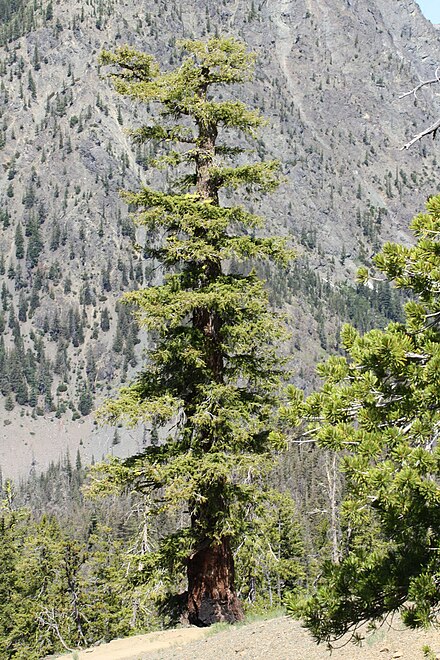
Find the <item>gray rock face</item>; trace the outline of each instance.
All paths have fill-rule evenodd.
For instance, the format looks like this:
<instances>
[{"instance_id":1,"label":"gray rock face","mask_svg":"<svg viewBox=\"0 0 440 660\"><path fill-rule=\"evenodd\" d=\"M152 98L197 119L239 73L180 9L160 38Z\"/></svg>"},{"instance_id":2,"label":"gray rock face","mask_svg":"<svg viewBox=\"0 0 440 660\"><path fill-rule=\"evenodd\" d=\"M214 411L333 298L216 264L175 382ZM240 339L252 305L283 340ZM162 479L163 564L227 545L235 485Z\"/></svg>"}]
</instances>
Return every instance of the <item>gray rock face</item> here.
<instances>
[{"instance_id":1,"label":"gray rock face","mask_svg":"<svg viewBox=\"0 0 440 660\"><path fill-rule=\"evenodd\" d=\"M115 305L122 291L154 281L150 267L131 248L133 231L117 190L137 187L152 176L145 164L152 150L133 148L124 128L141 123L146 111L115 95L97 68L98 51L125 43L155 53L165 67L177 64L176 38L202 38L216 32L241 37L259 54L255 81L236 93L249 104L261 108L271 121L256 145L256 156L281 159L286 179L276 194L260 202L251 201L254 211L265 214L269 232L289 235L300 256L291 274L267 273L275 290L274 302L285 306L292 330L292 351L296 381L310 387L314 364L327 351L336 350L339 323L346 312L335 310L333 294L342 283L352 280L355 272L385 240L408 241L408 222L438 188L438 142L427 139L406 153L399 148L440 113L439 88L423 89L417 97L398 98L422 79L431 77L438 63L439 34L412 0L262 0L209 3L200 1L126 0L122 2L59 0L48 17L46 10L27 9L27 33L12 39L19 27L4 18L0 97L2 125L0 184L0 255L4 342L0 402L0 464L5 472L26 473L33 458L41 468L67 448L80 448L86 459L112 449L113 431L94 432L88 416L83 432L74 418L83 392L94 392L95 403L131 374L139 357L136 332ZM24 372L24 407L6 411L19 397L13 375L14 353ZM128 451L143 441L143 433L118 444L114 451ZM50 422L64 426L48 447L46 430ZM17 249L17 225L24 234L23 254ZM109 330L103 330L102 312L109 310ZM19 339L12 316L21 318Z\"/></svg>"}]
</instances>

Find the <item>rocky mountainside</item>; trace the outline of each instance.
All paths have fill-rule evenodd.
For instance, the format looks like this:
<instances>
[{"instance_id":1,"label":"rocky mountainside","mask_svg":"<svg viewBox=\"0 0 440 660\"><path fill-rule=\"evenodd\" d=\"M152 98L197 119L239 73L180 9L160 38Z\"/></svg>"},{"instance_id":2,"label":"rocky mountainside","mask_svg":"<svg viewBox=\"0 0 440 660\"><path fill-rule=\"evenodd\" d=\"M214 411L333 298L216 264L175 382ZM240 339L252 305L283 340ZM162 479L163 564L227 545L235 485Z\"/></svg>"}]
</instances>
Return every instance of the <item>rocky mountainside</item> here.
<instances>
[{"instance_id":1,"label":"rocky mountainside","mask_svg":"<svg viewBox=\"0 0 440 660\"><path fill-rule=\"evenodd\" d=\"M242 37L258 55L256 80L237 92L243 100L261 109L270 120L256 145L256 157L278 158L283 162L285 180L276 194L260 202L249 200L253 210L266 216L270 233L289 235L299 255L289 272L265 272L272 288L274 305L285 307L292 331L291 351L296 382L310 388L314 363L327 352L337 350L340 322L349 319L362 329L399 316L399 300L385 285L372 289L352 286L354 273L386 239L405 241L408 222L438 188L438 142L421 142L408 152L399 147L440 112L440 100L433 87L399 101L399 96L433 73L438 62L440 34L422 15L415 0L260 0L238 0L215 3L173 0L0 0L0 155L0 465L6 474L18 475L41 468L67 450L86 459L130 451L149 440L149 433L97 428L90 413L100 400L130 376L140 361L144 338L126 309L116 302L123 291L156 281L155 265L142 258L142 246L149 238L136 233L117 191L151 180L148 162L155 149L133 147L125 129L140 124L146 111L114 94L97 64L99 51L126 43L154 53L165 67L178 64L177 38L201 38L218 33Z\"/></svg>"}]
</instances>

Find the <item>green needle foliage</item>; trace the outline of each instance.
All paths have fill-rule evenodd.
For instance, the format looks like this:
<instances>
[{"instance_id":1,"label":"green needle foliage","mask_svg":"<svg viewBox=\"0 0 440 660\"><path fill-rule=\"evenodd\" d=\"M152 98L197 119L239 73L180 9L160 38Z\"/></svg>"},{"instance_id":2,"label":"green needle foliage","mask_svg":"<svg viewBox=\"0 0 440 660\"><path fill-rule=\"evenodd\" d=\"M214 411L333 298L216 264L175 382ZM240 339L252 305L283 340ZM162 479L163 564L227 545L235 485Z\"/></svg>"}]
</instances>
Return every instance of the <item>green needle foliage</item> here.
<instances>
[{"instance_id":1,"label":"green needle foliage","mask_svg":"<svg viewBox=\"0 0 440 660\"><path fill-rule=\"evenodd\" d=\"M310 423L309 431L323 447L338 452L345 473L346 491L341 513L344 532L339 563L326 563L316 595L300 603L292 598L289 604L291 611L302 615L317 640L330 640L354 629L365 620L380 620L389 613L400 611L404 622L411 627L424 626L436 620L439 610L440 594L440 447L438 442L440 420L440 196L429 199L426 213L416 216L411 226L417 240L415 247L387 244L375 259L375 265L398 287L408 290L413 297L406 307L406 323L391 323L384 331L374 330L361 337L351 326L345 327L342 334L348 358L332 357L319 369L325 384L320 391L312 395L303 403L298 392L293 392L292 417L305 417ZM369 276L364 270L360 275L364 280Z\"/></svg>"},{"instance_id":2,"label":"green needle foliage","mask_svg":"<svg viewBox=\"0 0 440 660\"><path fill-rule=\"evenodd\" d=\"M173 182L164 191L146 187L137 192L124 192L125 201L137 209L135 220L151 237L148 255L162 265L165 273L163 284L127 293L124 301L134 308L140 325L153 333L154 346L147 354L145 365L131 386L122 389L117 399L106 402L101 417L111 423L143 424L162 431L162 443L124 461L114 461L96 468L92 490L97 493L128 486L151 496L152 512L176 510L187 512L180 530L164 538L155 556L163 569L176 571L186 565L188 581L187 607L190 621L202 626L220 620L233 621L242 617L234 586L233 545L246 531L246 512L261 495L264 475L273 464L273 452L284 448L284 439L276 430L276 413L284 374L276 347L283 336L280 321L269 307L265 285L247 265L241 273L229 272L224 263L268 260L286 264L291 256L282 239L257 237L263 220L239 205L221 205L221 191L243 188L246 194L274 191L279 181L278 162L243 163L245 149L231 142L231 130L250 137L265 122L258 112L235 100L219 100L221 86L250 81L255 57L235 39L212 38L208 42L184 41L182 63L176 70L161 72L154 57L124 47L101 55L101 63L113 66L110 77L118 93L150 106L152 122L131 132L136 143L152 140L164 153L153 162L158 167L177 168ZM217 142L221 132L226 142Z\"/></svg>"},{"instance_id":3,"label":"green needle foliage","mask_svg":"<svg viewBox=\"0 0 440 660\"><path fill-rule=\"evenodd\" d=\"M39 522L26 510L11 511L0 503L0 558L2 569L0 576L0 658L23 660L37 660L50 654L89 646L99 640L106 640L134 633L137 626L143 629L152 621L140 611L140 620L134 622L136 610L142 602L142 597L130 583L124 563L125 557L120 543L107 528L101 527L88 537L87 543L70 538L54 518L43 516Z\"/></svg>"}]
</instances>

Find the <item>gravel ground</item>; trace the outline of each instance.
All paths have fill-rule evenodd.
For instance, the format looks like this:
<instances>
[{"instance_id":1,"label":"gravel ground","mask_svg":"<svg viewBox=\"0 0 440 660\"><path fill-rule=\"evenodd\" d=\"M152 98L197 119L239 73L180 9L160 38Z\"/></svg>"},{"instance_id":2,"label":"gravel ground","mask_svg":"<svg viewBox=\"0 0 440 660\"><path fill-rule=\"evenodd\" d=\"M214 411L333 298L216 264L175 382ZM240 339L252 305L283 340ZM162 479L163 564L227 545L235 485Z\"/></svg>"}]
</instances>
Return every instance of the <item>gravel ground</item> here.
<instances>
[{"instance_id":1,"label":"gravel ground","mask_svg":"<svg viewBox=\"0 0 440 660\"><path fill-rule=\"evenodd\" d=\"M440 630L416 632L405 630L399 621L395 623L394 629L380 629L366 639L361 648L350 643L330 655L325 646L316 644L300 624L286 617L266 621L262 621L226 630L189 644L181 648L145 655L140 657L151 660L230 660L234 659L257 660L318 660L330 658L334 660L419 660L426 659L421 648L428 644L434 652L433 658L440 657Z\"/></svg>"},{"instance_id":2,"label":"gravel ground","mask_svg":"<svg viewBox=\"0 0 440 660\"><path fill-rule=\"evenodd\" d=\"M399 660L440 660L440 630L420 631L416 632L405 629L397 618L392 628L384 627L367 636L361 647L348 643L329 654L325 646L315 644L307 632L302 628L301 624L286 617L275 619L256 622L246 625L227 628L218 632L203 630L196 628L185 628L122 639L72 655L63 656L63 660L71 659L80 660L234 660ZM433 652L431 656L424 655L422 648L428 644Z\"/></svg>"}]
</instances>

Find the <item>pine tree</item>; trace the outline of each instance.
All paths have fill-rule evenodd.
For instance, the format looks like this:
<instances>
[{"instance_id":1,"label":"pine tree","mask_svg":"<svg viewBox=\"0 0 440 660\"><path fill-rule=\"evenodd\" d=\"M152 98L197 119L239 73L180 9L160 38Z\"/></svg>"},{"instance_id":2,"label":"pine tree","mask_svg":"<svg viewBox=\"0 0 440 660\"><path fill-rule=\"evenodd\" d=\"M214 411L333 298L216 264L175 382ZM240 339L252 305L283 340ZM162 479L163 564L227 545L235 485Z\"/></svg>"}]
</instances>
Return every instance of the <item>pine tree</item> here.
<instances>
[{"instance_id":1,"label":"pine tree","mask_svg":"<svg viewBox=\"0 0 440 660\"><path fill-rule=\"evenodd\" d=\"M6 396L5 401L5 409L7 412L11 412L14 408L14 401L10 393Z\"/></svg>"},{"instance_id":2,"label":"pine tree","mask_svg":"<svg viewBox=\"0 0 440 660\"><path fill-rule=\"evenodd\" d=\"M17 259L22 259L25 253L24 250L24 239L21 224L17 224L16 228L15 237L15 254Z\"/></svg>"},{"instance_id":3,"label":"pine tree","mask_svg":"<svg viewBox=\"0 0 440 660\"><path fill-rule=\"evenodd\" d=\"M53 16L53 4L52 0L50 0L46 8L46 12L45 17L47 22L48 21L52 20Z\"/></svg>"},{"instance_id":4,"label":"pine tree","mask_svg":"<svg viewBox=\"0 0 440 660\"><path fill-rule=\"evenodd\" d=\"M101 312L101 315L100 326L103 331L106 332L110 329L110 319L108 310L105 306Z\"/></svg>"},{"instance_id":5,"label":"pine tree","mask_svg":"<svg viewBox=\"0 0 440 660\"><path fill-rule=\"evenodd\" d=\"M206 42L182 41L183 57L180 68L163 74L153 57L124 47L113 53L103 52L102 64L116 66L111 78L118 93L158 108L157 120L133 132L134 142L158 141L167 150L155 165L187 167L189 172L164 191L145 187L139 192L127 192L123 197L139 211L135 220L154 236L147 252L166 270L163 284L125 294L125 301L134 307L140 326L155 332L156 345L149 353L146 366L130 387L122 389L118 399L107 403L102 414L109 421L123 420L132 425L147 423L154 429L164 428L165 443L147 448L141 456L100 466L94 492L104 492L123 482L152 495L156 511L187 510L187 524L164 539L150 561L163 576L166 566L186 568L188 587L186 605L189 622L205 626L217 621L236 621L243 615L235 590L233 549L239 537L246 533L249 504L264 499L264 474L273 464L273 452L285 445L282 435L275 431L275 413L283 375L276 346L283 334L279 320L269 307L265 285L247 265L241 274L228 272L224 262L234 259L235 263L272 259L284 265L291 256L282 239L255 237L262 220L240 206L221 206L220 190L272 191L277 185L279 166L275 161L233 166L233 160L245 152L245 148L218 143L219 132L234 130L250 138L265 120L240 101L216 100L220 86L250 81L255 57L235 39L214 38Z\"/></svg>"},{"instance_id":6,"label":"pine tree","mask_svg":"<svg viewBox=\"0 0 440 660\"><path fill-rule=\"evenodd\" d=\"M390 323L385 330L373 330L362 336L352 326L345 326L341 334L348 357L332 357L318 369L324 381L323 388L302 403L300 392L291 391L294 404L291 410L311 423L308 433L322 446L340 455L346 482L346 492L341 511L342 530L341 557L338 563L325 562L316 594L302 603L291 600L290 609L304 617L307 625L318 640L330 640L354 629L365 620L380 620L391 612L400 611L403 621L411 627L427 625L436 619L440 602L439 580L440 570L440 446L438 442L440 423L440 196L431 198L427 204L427 213L416 216L411 226L417 240L414 248L388 243L375 258L375 265L396 286L410 291L410 300L405 307L405 323ZM369 273L365 269L360 272L360 279L368 279Z\"/></svg>"},{"instance_id":7,"label":"pine tree","mask_svg":"<svg viewBox=\"0 0 440 660\"><path fill-rule=\"evenodd\" d=\"M89 388L87 387L82 390L79 398L78 405L78 409L83 416L87 416L91 411L93 407L93 395Z\"/></svg>"},{"instance_id":8,"label":"pine tree","mask_svg":"<svg viewBox=\"0 0 440 660\"><path fill-rule=\"evenodd\" d=\"M303 556L302 533L293 501L287 493L269 493L265 501L257 504L252 511L251 523L254 528L241 542L235 556L237 567L237 573L240 578L240 591L250 603L260 602L263 606L268 600L270 607L283 605L283 598L286 590L295 588L299 578L305 575L299 559Z\"/></svg>"},{"instance_id":9,"label":"pine tree","mask_svg":"<svg viewBox=\"0 0 440 660\"><path fill-rule=\"evenodd\" d=\"M26 322L27 319L27 315L28 303L24 293L21 290L19 297L19 303L18 320L21 322Z\"/></svg>"},{"instance_id":10,"label":"pine tree","mask_svg":"<svg viewBox=\"0 0 440 660\"><path fill-rule=\"evenodd\" d=\"M35 267L38 263L39 258L40 254L43 249L43 243L39 229L37 220L33 220L33 221L29 223L29 232L30 230L29 240L26 257L32 267Z\"/></svg>"}]
</instances>

